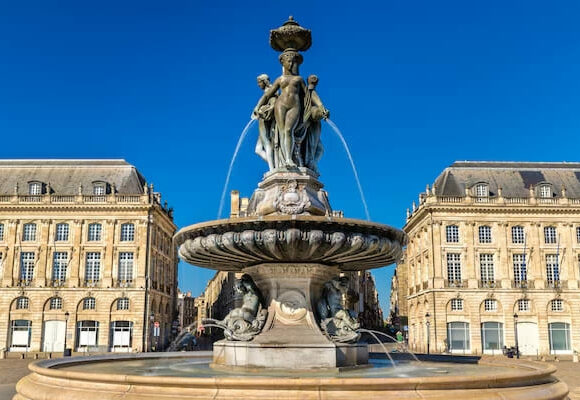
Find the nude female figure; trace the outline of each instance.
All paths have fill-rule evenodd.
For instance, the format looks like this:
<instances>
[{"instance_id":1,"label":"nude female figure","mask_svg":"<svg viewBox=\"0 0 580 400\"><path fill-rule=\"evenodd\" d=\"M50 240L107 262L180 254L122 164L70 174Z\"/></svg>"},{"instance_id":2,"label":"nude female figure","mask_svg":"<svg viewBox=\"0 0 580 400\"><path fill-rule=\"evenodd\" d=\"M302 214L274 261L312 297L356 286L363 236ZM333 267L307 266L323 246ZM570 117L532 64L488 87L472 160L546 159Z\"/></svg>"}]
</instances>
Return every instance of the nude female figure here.
<instances>
[{"instance_id":1,"label":"nude female figure","mask_svg":"<svg viewBox=\"0 0 580 400\"><path fill-rule=\"evenodd\" d=\"M257 116L261 107L280 90L280 94L276 99L274 106L274 113L277 127L280 139L282 162L276 167L295 167L297 163L293 160L294 146L294 138L297 127L302 123L304 98L306 91L306 86L302 77L298 75L298 67L302 61L302 56L296 51L290 49L285 51L280 55L279 60L283 67L283 74L266 90L256 106L254 110L254 115Z\"/></svg>"}]
</instances>

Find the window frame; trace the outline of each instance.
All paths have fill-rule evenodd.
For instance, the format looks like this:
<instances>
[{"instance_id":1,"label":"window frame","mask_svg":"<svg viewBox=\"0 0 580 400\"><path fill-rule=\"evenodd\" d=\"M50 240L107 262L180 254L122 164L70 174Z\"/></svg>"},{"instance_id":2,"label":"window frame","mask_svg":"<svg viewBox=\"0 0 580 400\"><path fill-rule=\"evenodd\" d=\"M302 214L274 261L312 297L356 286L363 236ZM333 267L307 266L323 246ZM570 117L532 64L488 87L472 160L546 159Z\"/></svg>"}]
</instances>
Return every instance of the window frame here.
<instances>
[{"instance_id":1,"label":"window frame","mask_svg":"<svg viewBox=\"0 0 580 400\"><path fill-rule=\"evenodd\" d=\"M454 224L450 225L447 225L445 231L446 239L446 243L459 243L459 226Z\"/></svg>"},{"instance_id":2,"label":"window frame","mask_svg":"<svg viewBox=\"0 0 580 400\"><path fill-rule=\"evenodd\" d=\"M480 244L488 244L492 243L492 230L491 226L487 225L482 225L478 227L478 239Z\"/></svg>"},{"instance_id":3,"label":"window frame","mask_svg":"<svg viewBox=\"0 0 580 400\"><path fill-rule=\"evenodd\" d=\"M117 311L128 311L130 308L130 299L127 297L122 297L117 299L117 308L116 306Z\"/></svg>"},{"instance_id":4,"label":"window frame","mask_svg":"<svg viewBox=\"0 0 580 400\"><path fill-rule=\"evenodd\" d=\"M464 311L464 303L463 299L459 298L452 298L450 301L450 307L451 311Z\"/></svg>"},{"instance_id":5,"label":"window frame","mask_svg":"<svg viewBox=\"0 0 580 400\"><path fill-rule=\"evenodd\" d=\"M33 222L31 222L23 224L22 233L22 241L36 241L37 237L37 224Z\"/></svg>"},{"instance_id":6,"label":"window frame","mask_svg":"<svg viewBox=\"0 0 580 400\"><path fill-rule=\"evenodd\" d=\"M28 182L28 195L33 196L39 196L43 194L43 186L42 182L36 181L31 181L33 182Z\"/></svg>"},{"instance_id":7,"label":"window frame","mask_svg":"<svg viewBox=\"0 0 580 400\"><path fill-rule=\"evenodd\" d=\"M24 296L19 296L16 300L15 309L18 310L28 310L30 306L30 301L28 297Z\"/></svg>"},{"instance_id":8,"label":"window frame","mask_svg":"<svg viewBox=\"0 0 580 400\"><path fill-rule=\"evenodd\" d=\"M93 223L88 224L87 231L87 241L92 242L97 242L102 241L102 237L103 227L101 223L97 222L93 222Z\"/></svg>"},{"instance_id":9,"label":"window frame","mask_svg":"<svg viewBox=\"0 0 580 400\"><path fill-rule=\"evenodd\" d=\"M547 244L557 244L557 229L556 227L551 225L552 226L545 226L544 229L544 243Z\"/></svg>"},{"instance_id":10,"label":"window frame","mask_svg":"<svg viewBox=\"0 0 580 400\"><path fill-rule=\"evenodd\" d=\"M498 310L498 303L496 299L487 298L489 299L484 299L484 311L487 312L497 312Z\"/></svg>"},{"instance_id":11,"label":"window frame","mask_svg":"<svg viewBox=\"0 0 580 400\"><path fill-rule=\"evenodd\" d=\"M53 297L51 297L49 301L49 310L61 310L63 307L63 300L61 297L55 296Z\"/></svg>"},{"instance_id":12,"label":"window frame","mask_svg":"<svg viewBox=\"0 0 580 400\"><path fill-rule=\"evenodd\" d=\"M101 256L101 252L87 252L85 256L85 269L84 282L87 284L92 283L96 283L100 281L101 265L102 258Z\"/></svg>"},{"instance_id":13,"label":"window frame","mask_svg":"<svg viewBox=\"0 0 580 400\"><path fill-rule=\"evenodd\" d=\"M524 226L521 225L511 226L511 234L512 244L524 244L526 238Z\"/></svg>"},{"instance_id":14,"label":"window frame","mask_svg":"<svg viewBox=\"0 0 580 400\"><path fill-rule=\"evenodd\" d=\"M94 297L85 297L84 299L83 297L83 302L82 307L83 311L94 310L96 310L96 298Z\"/></svg>"},{"instance_id":15,"label":"window frame","mask_svg":"<svg viewBox=\"0 0 580 400\"><path fill-rule=\"evenodd\" d=\"M135 225L136 224L127 222L128 223L125 223L121 224L120 235L119 240L122 242L134 242L135 240Z\"/></svg>"},{"instance_id":16,"label":"window frame","mask_svg":"<svg viewBox=\"0 0 580 400\"><path fill-rule=\"evenodd\" d=\"M69 241L70 233L70 228L69 224L64 222L61 222L56 224L55 229L55 239L54 237L55 242L67 242Z\"/></svg>"}]
</instances>

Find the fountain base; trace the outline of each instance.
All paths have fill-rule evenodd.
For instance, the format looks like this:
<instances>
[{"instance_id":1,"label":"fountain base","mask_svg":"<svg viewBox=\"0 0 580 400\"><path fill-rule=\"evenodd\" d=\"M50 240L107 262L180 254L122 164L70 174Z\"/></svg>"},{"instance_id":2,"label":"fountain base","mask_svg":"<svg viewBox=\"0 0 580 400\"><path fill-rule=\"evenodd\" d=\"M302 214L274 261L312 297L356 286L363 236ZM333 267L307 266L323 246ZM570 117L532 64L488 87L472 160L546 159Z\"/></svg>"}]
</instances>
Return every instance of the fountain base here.
<instances>
[{"instance_id":1,"label":"fountain base","mask_svg":"<svg viewBox=\"0 0 580 400\"><path fill-rule=\"evenodd\" d=\"M333 343L295 344L253 343L221 341L214 344L213 355L213 363L218 366L239 367L255 369L262 368L290 369L297 370L340 368L347 367L364 366L368 365L368 349L366 344L337 344Z\"/></svg>"}]
</instances>

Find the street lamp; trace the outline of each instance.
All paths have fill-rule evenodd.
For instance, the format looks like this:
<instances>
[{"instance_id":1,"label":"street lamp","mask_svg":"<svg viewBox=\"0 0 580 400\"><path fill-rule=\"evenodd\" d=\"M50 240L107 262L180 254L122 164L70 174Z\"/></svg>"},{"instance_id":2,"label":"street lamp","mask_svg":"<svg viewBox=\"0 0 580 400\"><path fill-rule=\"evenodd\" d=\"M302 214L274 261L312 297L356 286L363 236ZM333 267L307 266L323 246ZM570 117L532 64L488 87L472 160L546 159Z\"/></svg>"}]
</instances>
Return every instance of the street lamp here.
<instances>
[{"instance_id":1,"label":"street lamp","mask_svg":"<svg viewBox=\"0 0 580 400\"><path fill-rule=\"evenodd\" d=\"M426 320L427 336L427 354L430 354L430 319L429 321L430 315L428 311L425 315Z\"/></svg>"},{"instance_id":2,"label":"street lamp","mask_svg":"<svg viewBox=\"0 0 580 400\"><path fill-rule=\"evenodd\" d=\"M67 335L68 325L68 321L70 314L67 310L64 315L65 317L65 328L64 347L63 356L66 357L70 357L71 355L71 350L67 348Z\"/></svg>"},{"instance_id":3,"label":"street lamp","mask_svg":"<svg viewBox=\"0 0 580 400\"><path fill-rule=\"evenodd\" d=\"M516 313L515 312L513 316L514 320L514 326L515 338L516 358L520 358L519 348L518 337L518 314Z\"/></svg>"}]
</instances>

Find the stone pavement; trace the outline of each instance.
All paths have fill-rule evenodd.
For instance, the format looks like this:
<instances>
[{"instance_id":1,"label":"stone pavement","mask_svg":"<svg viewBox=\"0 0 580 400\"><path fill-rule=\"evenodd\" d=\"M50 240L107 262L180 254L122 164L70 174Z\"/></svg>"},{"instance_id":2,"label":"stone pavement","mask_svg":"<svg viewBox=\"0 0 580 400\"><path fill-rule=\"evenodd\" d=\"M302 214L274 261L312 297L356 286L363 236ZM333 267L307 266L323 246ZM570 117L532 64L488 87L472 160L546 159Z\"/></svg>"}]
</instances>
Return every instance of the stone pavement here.
<instances>
[{"instance_id":1,"label":"stone pavement","mask_svg":"<svg viewBox=\"0 0 580 400\"><path fill-rule=\"evenodd\" d=\"M565 382L568 386L570 391L569 398L572 400L580 400L580 363L576 363L569 361L562 361L558 362L548 362L558 368L556 375L560 380Z\"/></svg>"},{"instance_id":2,"label":"stone pavement","mask_svg":"<svg viewBox=\"0 0 580 400\"><path fill-rule=\"evenodd\" d=\"M35 360L29 359L0 359L0 400L10 400L15 393L14 387L17 381L28 373L28 364ZM570 390L569 398L572 400L580 400L580 363L574 363L570 361L563 361L559 362L549 362L558 368L556 375L559 379L563 381L569 386Z\"/></svg>"}]
</instances>

